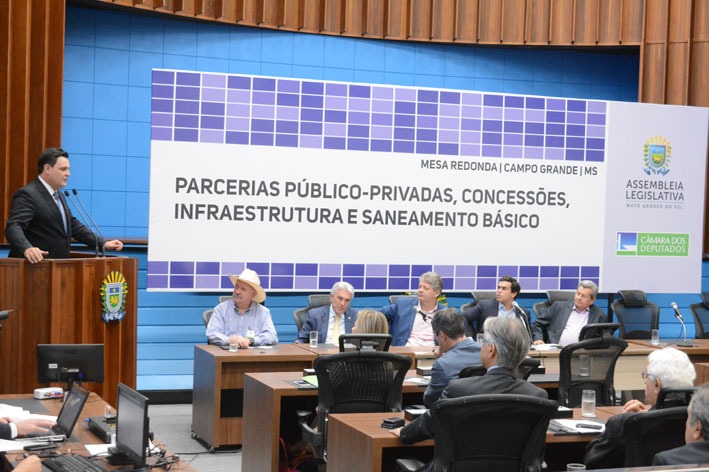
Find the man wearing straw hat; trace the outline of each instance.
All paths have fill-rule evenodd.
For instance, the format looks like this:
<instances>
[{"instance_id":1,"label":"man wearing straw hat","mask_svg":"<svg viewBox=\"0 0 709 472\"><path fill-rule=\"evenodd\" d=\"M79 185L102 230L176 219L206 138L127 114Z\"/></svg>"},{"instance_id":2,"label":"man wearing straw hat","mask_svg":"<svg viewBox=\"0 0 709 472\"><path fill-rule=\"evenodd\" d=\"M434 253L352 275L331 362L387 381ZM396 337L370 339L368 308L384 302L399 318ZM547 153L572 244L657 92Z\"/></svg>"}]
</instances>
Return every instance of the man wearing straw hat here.
<instances>
[{"instance_id":1,"label":"man wearing straw hat","mask_svg":"<svg viewBox=\"0 0 709 472\"><path fill-rule=\"evenodd\" d=\"M259 278L255 271L246 268L237 276L230 274L229 278L234 285L233 298L216 306L208 324L206 334L210 344L226 345L231 342L238 344L239 348L247 348L251 346L256 346L276 344L278 340L269 309L259 303L266 300L266 294L261 286Z\"/></svg>"}]
</instances>

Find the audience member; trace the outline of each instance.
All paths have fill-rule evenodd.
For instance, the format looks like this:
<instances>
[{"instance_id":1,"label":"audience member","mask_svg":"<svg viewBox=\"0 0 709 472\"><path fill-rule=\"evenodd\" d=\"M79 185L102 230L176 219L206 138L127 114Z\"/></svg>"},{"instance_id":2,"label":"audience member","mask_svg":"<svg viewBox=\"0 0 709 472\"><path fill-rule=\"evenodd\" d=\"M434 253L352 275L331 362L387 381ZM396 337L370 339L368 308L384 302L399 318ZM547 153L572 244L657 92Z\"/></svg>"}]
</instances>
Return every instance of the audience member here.
<instances>
[{"instance_id":1,"label":"audience member","mask_svg":"<svg viewBox=\"0 0 709 472\"><path fill-rule=\"evenodd\" d=\"M401 297L393 304L384 307L380 310L388 320L390 332L392 336L392 345L397 346L407 345L416 346L434 346L433 332L431 328L431 319L437 311L446 307L437 301L442 291L442 278L436 272L426 272L420 276L417 297Z\"/></svg>"},{"instance_id":2,"label":"audience member","mask_svg":"<svg viewBox=\"0 0 709 472\"><path fill-rule=\"evenodd\" d=\"M523 308L513 305L521 290L520 284L515 278L508 276L504 276L499 279L497 287L495 299L485 300L481 300L468 311L461 313L466 318L468 326L468 334L474 337L477 334L483 333L483 326L485 321L488 317L501 316L510 316L517 317L525 326L528 331L531 343L532 336L529 312Z\"/></svg>"},{"instance_id":3,"label":"audience member","mask_svg":"<svg viewBox=\"0 0 709 472\"><path fill-rule=\"evenodd\" d=\"M330 305L314 308L308 311L308 315L295 343L308 343L310 331L318 331L318 343L329 343L338 344L339 334L348 334L352 332L357 314L356 310L350 308L350 304L354 297L354 287L348 283L343 281L334 283L330 293Z\"/></svg>"},{"instance_id":4,"label":"audience member","mask_svg":"<svg viewBox=\"0 0 709 472\"><path fill-rule=\"evenodd\" d=\"M705 384L697 389L688 406L688 416L685 428L685 446L680 447L658 453L653 458L652 465L704 464L709 463L709 384Z\"/></svg>"},{"instance_id":5,"label":"audience member","mask_svg":"<svg viewBox=\"0 0 709 472\"><path fill-rule=\"evenodd\" d=\"M363 309L358 314L352 332L359 334L388 334L389 332L387 320L385 316L379 311L368 309Z\"/></svg>"},{"instance_id":6,"label":"audience member","mask_svg":"<svg viewBox=\"0 0 709 472\"><path fill-rule=\"evenodd\" d=\"M247 348L253 346L276 344L278 340L276 331L271 318L270 310L261 304L266 298L266 294L261 286L259 278L255 271L245 268L239 276L229 275L231 281L234 285L233 298L216 306L206 329L206 334L211 344L225 345L230 343L237 344L241 348Z\"/></svg>"},{"instance_id":7,"label":"audience member","mask_svg":"<svg viewBox=\"0 0 709 472\"><path fill-rule=\"evenodd\" d=\"M645 370L641 373L645 386L645 402L634 399L627 402L624 406L624 413L608 418L604 432L588 444L586 449L585 464L590 469L623 467L625 451L624 426L629 415L640 413L653 409L659 393L662 388L671 388L675 387L684 388L693 386L696 375L693 364L685 353L670 347L654 351L648 356L648 363Z\"/></svg>"},{"instance_id":8,"label":"audience member","mask_svg":"<svg viewBox=\"0 0 709 472\"><path fill-rule=\"evenodd\" d=\"M514 372L528 353L529 341L526 330L518 320L510 317L492 317L487 319L484 325L485 340L482 344L480 356L481 362L487 369L487 373L481 377L472 377L460 379L452 379L441 395L441 399L480 394L518 394L535 396L541 398L548 398L547 392L515 376ZM430 412L426 412L403 428L391 431L405 443L414 443L433 437L433 429Z\"/></svg>"},{"instance_id":9,"label":"audience member","mask_svg":"<svg viewBox=\"0 0 709 472\"><path fill-rule=\"evenodd\" d=\"M446 308L436 313L432 320L432 328L438 344L437 352L441 355L433 364L431 371L431 378L424 395L424 404L429 408L435 401L439 399L442 392L448 385L451 379L457 378L461 370L468 366L480 363L480 345L465 334L465 319L453 308Z\"/></svg>"},{"instance_id":10,"label":"audience member","mask_svg":"<svg viewBox=\"0 0 709 472\"><path fill-rule=\"evenodd\" d=\"M588 324L606 322L607 318L605 313L594 304L598 293L598 286L590 280L584 280L579 283L573 302L558 301L552 304L547 311L543 311L535 320L532 330L535 344L543 344L545 340L545 331L548 338L548 342L564 346L578 342L581 329Z\"/></svg>"}]
</instances>

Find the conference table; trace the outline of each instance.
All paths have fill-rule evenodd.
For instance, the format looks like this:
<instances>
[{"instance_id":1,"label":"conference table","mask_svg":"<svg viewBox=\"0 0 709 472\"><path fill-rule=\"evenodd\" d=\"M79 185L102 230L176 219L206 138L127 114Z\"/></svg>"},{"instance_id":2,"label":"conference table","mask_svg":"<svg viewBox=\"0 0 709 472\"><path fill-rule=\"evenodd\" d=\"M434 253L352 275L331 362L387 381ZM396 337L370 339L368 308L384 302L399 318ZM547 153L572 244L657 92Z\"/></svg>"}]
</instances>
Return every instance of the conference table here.
<instances>
[{"instance_id":1,"label":"conference table","mask_svg":"<svg viewBox=\"0 0 709 472\"><path fill-rule=\"evenodd\" d=\"M389 430L381 427L382 419L389 417L404 417L404 412L397 413L377 413L333 414L329 415L327 444L328 450L328 468L335 470L346 470L350 472L377 472L393 470L396 459L403 457L415 457L429 462L433 455L434 440L427 440L412 444L404 444ZM586 443L595 438L596 434L556 435L548 431L546 436L547 448L545 458L551 470L559 470L571 461L567 453L570 445L575 444L582 446L577 450L582 450ZM622 407L596 407L596 419L605 420L622 411ZM578 408L573 411L573 419L582 419L581 410ZM582 462L583 456L574 458L576 462ZM560 454L560 460L555 460L556 454Z\"/></svg>"},{"instance_id":2,"label":"conference table","mask_svg":"<svg viewBox=\"0 0 709 472\"><path fill-rule=\"evenodd\" d=\"M90 454L84 445L91 444L103 444L103 442L88 429L85 420L90 417L103 416L108 403L95 393L91 393L86 402L71 436L68 440L60 445L55 451L59 453L89 456ZM62 406L61 399L37 400L30 394L24 395L0 395L0 403L18 406L33 413L57 416ZM10 470L15 465L22 460L24 451L20 449L16 451L10 451L2 455L0 462L0 470ZM184 461L180 460L171 466L173 470L192 472L197 471ZM97 459L97 464L109 470L124 468L126 466L111 466L106 458ZM168 447L160 442L158 437L152 441L157 448L167 450ZM148 457L147 462L155 467L155 457ZM157 467L157 470L167 470L163 467ZM172 455L168 450L166 456Z\"/></svg>"},{"instance_id":3,"label":"conference table","mask_svg":"<svg viewBox=\"0 0 709 472\"><path fill-rule=\"evenodd\" d=\"M696 339L688 338L687 342L693 345L690 347L677 346L677 342L682 341L679 339L662 339L659 345L652 345L650 340L628 340L629 345L638 346L643 348L660 349L666 347L673 347L687 354L692 363L696 363L709 362L709 339Z\"/></svg>"}]
</instances>

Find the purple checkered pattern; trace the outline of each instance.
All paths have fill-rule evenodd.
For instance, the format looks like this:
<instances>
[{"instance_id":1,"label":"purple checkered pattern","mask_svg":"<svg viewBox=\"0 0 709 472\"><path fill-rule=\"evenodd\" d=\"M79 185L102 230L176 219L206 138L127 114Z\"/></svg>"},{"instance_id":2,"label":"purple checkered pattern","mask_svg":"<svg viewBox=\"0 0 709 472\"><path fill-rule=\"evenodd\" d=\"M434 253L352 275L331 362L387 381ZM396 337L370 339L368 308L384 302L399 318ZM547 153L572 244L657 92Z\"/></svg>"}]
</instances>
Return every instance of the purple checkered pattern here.
<instances>
[{"instance_id":1,"label":"purple checkered pattern","mask_svg":"<svg viewBox=\"0 0 709 472\"><path fill-rule=\"evenodd\" d=\"M604 162L605 152L606 102L597 101L402 87L195 72L154 70L152 84L152 140L199 142L379 152L391 152L437 156L459 156Z\"/></svg>"},{"instance_id":2,"label":"purple checkered pattern","mask_svg":"<svg viewBox=\"0 0 709 472\"><path fill-rule=\"evenodd\" d=\"M429 155L441 158L458 156L604 162L606 102L598 101L410 88L404 87L181 71L154 70L152 84L152 140L235 144ZM493 290L500 276L509 275L518 278L524 290L575 289L582 278L599 282L599 266L512 266L350 264L235 262L154 261L148 262L148 289L217 291L231 289L228 273L239 273L247 266L259 274L264 287L273 290L296 291L329 290L336 281L346 280L359 290L382 291L404 291L417 289L419 275L432 269L443 276L445 290L452 291Z\"/></svg>"}]
</instances>

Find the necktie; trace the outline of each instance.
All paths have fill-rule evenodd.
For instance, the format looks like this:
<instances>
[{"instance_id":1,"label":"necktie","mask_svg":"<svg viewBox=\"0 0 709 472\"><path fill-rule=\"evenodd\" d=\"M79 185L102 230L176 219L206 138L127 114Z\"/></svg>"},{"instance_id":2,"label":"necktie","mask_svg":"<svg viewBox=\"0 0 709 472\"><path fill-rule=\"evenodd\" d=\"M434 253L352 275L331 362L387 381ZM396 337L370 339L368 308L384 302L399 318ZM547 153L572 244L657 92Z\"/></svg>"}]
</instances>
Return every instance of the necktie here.
<instances>
[{"instance_id":1,"label":"necktie","mask_svg":"<svg viewBox=\"0 0 709 472\"><path fill-rule=\"evenodd\" d=\"M339 338L341 333L340 326L340 315L335 314L332 335L332 342L335 344L339 343Z\"/></svg>"},{"instance_id":2,"label":"necktie","mask_svg":"<svg viewBox=\"0 0 709 472\"><path fill-rule=\"evenodd\" d=\"M63 225L65 233L67 233L67 229L66 216L65 211L60 198L59 194L55 191L53 194L53 197L56 203L61 214L62 220Z\"/></svg>"}]
</instances>

